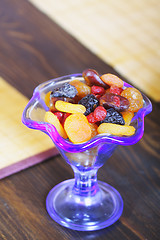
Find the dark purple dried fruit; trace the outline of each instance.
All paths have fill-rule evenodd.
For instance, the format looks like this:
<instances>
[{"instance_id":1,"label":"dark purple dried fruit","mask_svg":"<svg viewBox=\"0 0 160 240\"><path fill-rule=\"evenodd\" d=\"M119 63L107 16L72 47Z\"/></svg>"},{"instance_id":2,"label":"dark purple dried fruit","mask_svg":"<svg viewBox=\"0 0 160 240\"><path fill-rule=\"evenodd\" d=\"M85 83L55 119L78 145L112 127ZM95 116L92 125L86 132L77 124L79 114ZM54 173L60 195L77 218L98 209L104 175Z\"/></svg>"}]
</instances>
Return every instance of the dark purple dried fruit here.
<instances>
[{"instance_id":1,"label":"dark purple dried fruit","mask_svg":"<svg viewBox=\"0 0 160 240\"><path fill-rule=\"evenodd\" d=\"M107 114L104 120L100 122L103 123L110 123L124 125L125 123L125 122L121 113L117 112L115 109L111 108L107 110Z\"/></svg>"},{"instance_id":2,"label":"dark purple dried fruit","mask_svg":"<svg viewBox=\"0 0 160 240\"><path fill-rule=\"evenodd\" d=\"M126 111L129 107L130 104L129 103L128 99L119 95L118 95L111 93L107 93L105 94L99 99L100 103L100 105L101 105L107 109L109 108L113 108L117 111L119 111L117 112Z\"/></svg>"},{"instance_id":3,"label":"dark purple dried fruit","mask_svg":"<svg viewBox=\"0 0 160 240\"><path fill-rule=\"evenodd\" d=\"M99 100L92 94L88 94L88 95L82 98L78 103L79 104L81 104L85 106L86 108L86 113L85 111L84 115L88 115L89 114L93 111L94 111L94 110L99 104Z\"/></svg>"},{"instance_id":4,"label":"dark purple dried fruit","mask_svg":"<svg viewBox=\"0 0 160 240\"><path fill-rule=\"evenodd\" d=\"M101 79L99 75L95 70L91 69L87 69L83 71L82 75L85 80L87 84L87 85L92 86L94 85L99 86L106 88L108 87L108 85L104 83Z\"/></svg>"},{"instance_id":5,"label":"dark purple dried fruit","mask_svg":"<svg viewBox=\"0 0 160 240\"><path fill-rule=\"evenodd\" d=\"M65 83L63 86L53 90L51 94L51 98L54 97L61 97L74 98L78 92L76 88L68 83Z\"/></svg>"}]
</instances>

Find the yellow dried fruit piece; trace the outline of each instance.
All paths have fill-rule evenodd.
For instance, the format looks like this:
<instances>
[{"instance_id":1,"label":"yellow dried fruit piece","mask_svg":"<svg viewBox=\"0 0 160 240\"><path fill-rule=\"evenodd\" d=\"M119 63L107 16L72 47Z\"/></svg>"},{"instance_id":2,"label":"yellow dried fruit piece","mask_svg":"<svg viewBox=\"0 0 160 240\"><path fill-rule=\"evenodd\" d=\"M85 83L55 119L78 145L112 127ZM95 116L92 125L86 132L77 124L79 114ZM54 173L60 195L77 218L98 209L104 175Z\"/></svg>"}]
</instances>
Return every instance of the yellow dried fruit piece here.
<instances>
[{"instance_id":1,"label":"yellow dried fruit piece","mask_svg":"<svg viewBox=\"0 0 160 240\"><path fill-rule=\"evenodd\" d=\"M122 114L122 115L125 122L125 125L129 126L134 115L134 113L129 111L125 111L120 113Z\"/></svg>"},{"instance_id":2,"label":"yellow dried fruit piece","mask_svg":"<svg viewBox=\"0 0 160 240\"><path fill-rule=\"evenodd\" d=\"M65 120L64 127L64 128L71 142L75 143L76 144L82 143L87 141L90 140L91 136L91 129L87 119L82 113L75 113L71 115Z\"/></svg>"},{"instance_id":3,"label":"yellow dried fruit piece","mask_svg":"<svg viewBox=\"0 0 160 240\"><path fill-rule=\"evenodd\" d=\"M109 74L105 74L101 76L101 79L102 81L110 86L112 85L116 85L117 87L122 88L124 83L123 80L120 79L120 78L113 74L107 73Z\"/></svg>"},{"instance_id":4,"label":"yellow dried fruit piece","mask_svg":"<svg viewBox=\"0 0 160 240\"><path fill-rule=\"evenodd\" d=\"M67 135L59 120L58 119L52 112L49 111L45 113L44 121L50 123L54 125L60 135L61 136L66 139L67 137Z\"/></svg>"},{"instance_id":5,"label":"yellow dried fruit piece","mask_svg":"<svg viewBox=\"0 0 160 240\"><path fill-rule=\"evenodd\" d=\"M91 87L84 83L78 80L72 80L70 83L70 85L74 86L77 90L78 91L77 95L76 95L79 100L87 95L91 93Z\"/></svg>"},{"instance_id":6,"label":"yellow dried fruit piece","mask_svg":"<svg viewBox=\"0 0 160 240\"><path fill-rule=\"evenodd\" d=\"M81 113L83 114L86 110L85 106L84 106L80 104L74 104L67 102L59 100L60 101L56 101L55 106L56 109L62 112L73 113Z\"/></svg>"},{"instance_id":7,"label":"yellow dried fruit piece","mask_svg":"<svg viewBox=\"0 0 160 240\"><path fill-rule=\"evenodd\" d=\"M126 88L126 89L122 91L121 96L122 96L128 99L128 100L130 104L129 108L127 109L132 112L136 112L141 108L143 107L143 99L142 95L139 90L138 90L135 88L130 87Z\"/></svg>"},{"instance_id":8,"label":"yellow dried fruit piece","mask_svg":"<svg viewBox=\"0 0 160 240\"><path fill-rule=\"evenodd\" d=\"M122 135L129 136L130 136L134 134L135 132L135 128L132 126L121 125L110 123L104 123L100 124L100 125L97 130L99 134L105 133L114 135L119 136L124 136Z\"/></svg>"},{"instance_id":9,"label":"yellow dried fruit piece","mask_svg":"<svg viewBox=\"0 0 160 240\"><path fill-rule=\"evenodd\" d=\"M49 91L45 96L45 103L49 108L50 104L50 97L51 91Z\"/></svg>"}]
</instances>

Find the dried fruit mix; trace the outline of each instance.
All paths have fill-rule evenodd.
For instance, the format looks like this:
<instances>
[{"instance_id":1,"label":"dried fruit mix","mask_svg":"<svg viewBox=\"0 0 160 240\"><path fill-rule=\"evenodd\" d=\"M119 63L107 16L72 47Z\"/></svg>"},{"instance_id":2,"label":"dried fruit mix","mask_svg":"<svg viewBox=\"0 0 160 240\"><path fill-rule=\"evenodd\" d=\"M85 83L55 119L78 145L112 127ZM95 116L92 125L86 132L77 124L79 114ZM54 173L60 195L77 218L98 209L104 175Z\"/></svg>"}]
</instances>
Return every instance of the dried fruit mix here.
<instances>
[{"instance_id":1,"label":"dried fruit mix","mask_svg":"<svg viewBox=\"0 0 160 240\"><path fill-rule=\"evenodd\" d=\"M49 112L46 112L44 121L48 122L54 125L61 136L66 139L67 137L72 143L79 144L87 141L99 134L105 133L120 136L132 136L135 132L135 128L130 125L135 112L136 112L143 107L143 98L141 94L137 89L129 87L129 88L124 87L124 82L118 77L110 73L100 76L94 69L86 69L82 74L84 81L80 81L75 79L68 83L63 84L61 87L54 89L46 94L45 99L46 104L49 108Z\"/></svg>"}]
</instances>

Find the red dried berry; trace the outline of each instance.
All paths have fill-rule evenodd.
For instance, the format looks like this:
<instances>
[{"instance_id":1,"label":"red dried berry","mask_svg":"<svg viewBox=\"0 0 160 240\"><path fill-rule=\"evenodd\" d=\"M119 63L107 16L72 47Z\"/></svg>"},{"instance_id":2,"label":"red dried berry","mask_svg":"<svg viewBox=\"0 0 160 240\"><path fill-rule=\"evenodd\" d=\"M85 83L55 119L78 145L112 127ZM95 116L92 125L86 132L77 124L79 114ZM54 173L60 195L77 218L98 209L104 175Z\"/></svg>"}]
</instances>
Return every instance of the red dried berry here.
<instances>
[{"instance_id":1,"label":"red dried berry","mask_svg":"<svg viewBox=\"0 0 160 240\"><path fill-rule=\"evenodd\" d=\"M94 115L92 111L90 114L86 116L88 120L89 123L96 123L97 121L94 117Z\"/></svg>"},{"instance_id":2,"label":"red dried berry","mask_svg":"<svg viewBox=\"0 0 160 240\"><path fill-rule=\"evenodd\" d=\"M64 113L59 111L55 112L51 110L52 113L57 117L60 122L62 121Z\"/></svg>"},{"instance_id":3,"label":"red dried berry","mask_svg":"<svg viewBox=\"0 0 160 240\"><path fill-rule=\"evenodd\" d=\"M105 119L107 112L105 108L101 106L99 106L94 110L93 114L96 121L101 121Z\"/></svg>"},{"instance_id":4,"label":"red dried berry","mask_svg":"<svg viewBox=\"0 0 160 240\"><path fill-rule=\"evenodd\" d=\"M113 94L120 95L122 93L123 89L118 87L115 85L111 85L110 90L109 88L110 93L115 93Z\"/></svg>"},{"instance_id":5,"label":"red dried berry","mask_svg":"<svg viewBox=\"0 0 160 240\"><path fill-rule=\"evenodd\" d=\"M91 88L91 93L95 95L103 95L105 93L105 89L102 87L93 85Z\"/></svg>"},{"instance_id":6,"label":"red dried berry","mask_svg":"<svg viewBox=\"0 0 160 240\"><path fill-rule=\"evenodd\" d=\"M70 113L64 113L63 116L61 123L63 126L64 124L64 123L67 117L71 115Z\"/></svg>"}]
</instances>

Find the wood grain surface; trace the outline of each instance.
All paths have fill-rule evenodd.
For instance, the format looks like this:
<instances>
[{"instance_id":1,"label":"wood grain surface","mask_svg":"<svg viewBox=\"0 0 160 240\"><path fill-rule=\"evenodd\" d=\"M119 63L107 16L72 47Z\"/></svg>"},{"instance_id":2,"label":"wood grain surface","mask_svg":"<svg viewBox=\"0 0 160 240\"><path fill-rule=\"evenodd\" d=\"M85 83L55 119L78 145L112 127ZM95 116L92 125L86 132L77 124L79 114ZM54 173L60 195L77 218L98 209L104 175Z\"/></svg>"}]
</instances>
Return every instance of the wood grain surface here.
<instances>
[{"instance_id":1,"label":"wood grain surface","mask_svg":"<svg viewBox=\"0 0 160 240\"><path fill-rule=\"evenodd\" d=\"M122 240L126 239L135 240L141 239L152 240L160 240L160 210L159 206L160 198L160 128L159 124L160 114L160 106L153 101L153 112L145 118L145 130L143 138L136 144L132 146L118 147L114 154L98 172L98 179L110 184L120 192L124 201L124 210L120 220L110 227L99 231L91 232L85 232L73 231L60 226L51 219L47 213L45 207L45 200L48 193L52 187L66 179L73 178L73 173L70 167L63 160L59 155L35 166L6 178L0 181L0 239L5 240L46 240L55 239L73 240L84 239L82 240L95 239L101 240L109 239L113 240L117 239ZM57 25L31 5L28 1L22 0L1 0L0 15L1 22L0 27L0 75L22 93L29 98L32 96L33 89L40 83L49 79L71 73L81 72L88 67L97 69L97 71L103 73L109 72L116 73L113 69L85 48Z\"/></svg>"}]
</instances>

